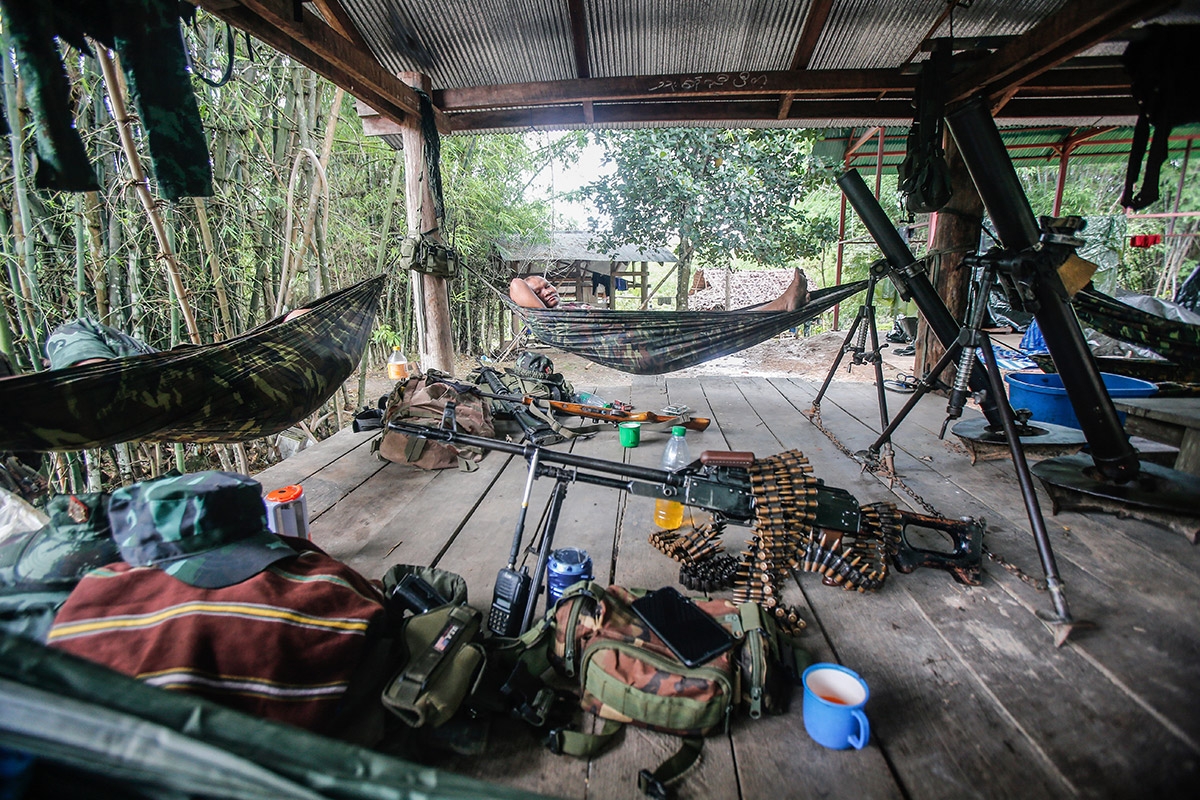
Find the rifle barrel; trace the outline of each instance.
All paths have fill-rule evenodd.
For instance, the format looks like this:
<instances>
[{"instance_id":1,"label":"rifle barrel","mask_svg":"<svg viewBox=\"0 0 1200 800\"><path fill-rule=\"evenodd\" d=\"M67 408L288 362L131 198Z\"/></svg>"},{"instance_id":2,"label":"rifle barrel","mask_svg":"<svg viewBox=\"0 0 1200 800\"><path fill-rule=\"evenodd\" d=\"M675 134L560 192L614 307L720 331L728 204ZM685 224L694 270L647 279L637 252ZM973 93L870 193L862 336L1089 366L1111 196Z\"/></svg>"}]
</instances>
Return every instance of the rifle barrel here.
<instances>
[{"instance_id":1,"label":"rifle barrel","mask_svg":"<svg viewBox=\"0 0 1200 800\"><path fill-rule=\"evenodd\" d=\"M471 435L445 429L428 427L397 420L388 423L388 428L408 435L455 444L467 445L517 455L527 460L540 450L539 461L589 469L609 474L679 487L685 483L685 477L680 473L593 458L572 453L552 450L531 443L519 444L501 440Z\"/></svg>"}]
</instances>

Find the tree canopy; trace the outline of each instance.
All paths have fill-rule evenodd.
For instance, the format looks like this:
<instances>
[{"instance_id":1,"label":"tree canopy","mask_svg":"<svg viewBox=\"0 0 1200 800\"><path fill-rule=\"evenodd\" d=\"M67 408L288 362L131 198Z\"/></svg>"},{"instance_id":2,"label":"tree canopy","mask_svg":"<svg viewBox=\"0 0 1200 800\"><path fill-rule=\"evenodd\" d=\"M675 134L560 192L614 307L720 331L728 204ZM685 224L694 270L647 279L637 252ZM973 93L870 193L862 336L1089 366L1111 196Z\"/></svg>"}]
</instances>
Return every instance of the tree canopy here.
<instances>
[{"instance_id":1,"label":"tree canopy","mask_svg":"<svg viewBox=\"0 0 1200 800\"><path fill-rule=\"evenodd\" d=\"M597 132L594 139L604 148L603 163L613 166L613 174L584 185L577 194L595 205L599 214L589 220L601 248L624 244L677 243L678 269L677 306L685 307L692 259L707 265L728 264L736 256L770 266L785 266L817 253L835 234L827 224L814 224L800 209L799 202L816 182L809 163L814 130L726 130L687 128Z\"/></svg>"}]
</instances>

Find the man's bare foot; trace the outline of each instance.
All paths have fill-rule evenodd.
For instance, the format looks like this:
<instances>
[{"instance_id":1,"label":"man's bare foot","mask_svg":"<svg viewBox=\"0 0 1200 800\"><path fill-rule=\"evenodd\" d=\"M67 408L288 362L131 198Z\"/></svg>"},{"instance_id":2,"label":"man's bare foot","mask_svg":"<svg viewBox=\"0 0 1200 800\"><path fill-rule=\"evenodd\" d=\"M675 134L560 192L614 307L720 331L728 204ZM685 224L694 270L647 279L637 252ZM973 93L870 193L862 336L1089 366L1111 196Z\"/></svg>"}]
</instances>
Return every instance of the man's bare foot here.
<instances>
[{"instance_id":1,"label":"man's bare foot","mask_svg":"<svg viewBox=\"0 0 1200 800\"><path fill-rule=\"evenodd\" d=\"M808 300L808 288L806 276L800 269L796 268L791 283L779 297L762 306L757 310L766 311L792 311L805 304Z\"/></svg>"}]
</instances>

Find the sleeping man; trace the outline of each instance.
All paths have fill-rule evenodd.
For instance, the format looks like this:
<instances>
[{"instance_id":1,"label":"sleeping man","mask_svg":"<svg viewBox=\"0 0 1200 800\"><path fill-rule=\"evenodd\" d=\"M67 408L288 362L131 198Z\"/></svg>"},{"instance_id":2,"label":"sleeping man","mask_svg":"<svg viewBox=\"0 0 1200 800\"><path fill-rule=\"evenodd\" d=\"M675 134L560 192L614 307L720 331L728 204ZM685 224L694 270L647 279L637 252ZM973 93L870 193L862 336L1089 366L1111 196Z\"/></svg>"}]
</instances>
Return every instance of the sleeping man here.
<instances>
[{"instance_id":1,"label":"sleeping man","mask_svg":"<svg viewBox=\"0 0 1200 800\"><path fill-rule=\"evenodd\" d=\"M550 282L540 275L531 275L524 278L514 278L510 284L509 297L519 306L529 308L561 309L582 308L587 307L576 304L561 304L557 290ZM802 270L796 269L792 281L780 296L769 302L747 310L764 311L792 311L808 302L807 280Z\"/></svg>"}]
</instances>

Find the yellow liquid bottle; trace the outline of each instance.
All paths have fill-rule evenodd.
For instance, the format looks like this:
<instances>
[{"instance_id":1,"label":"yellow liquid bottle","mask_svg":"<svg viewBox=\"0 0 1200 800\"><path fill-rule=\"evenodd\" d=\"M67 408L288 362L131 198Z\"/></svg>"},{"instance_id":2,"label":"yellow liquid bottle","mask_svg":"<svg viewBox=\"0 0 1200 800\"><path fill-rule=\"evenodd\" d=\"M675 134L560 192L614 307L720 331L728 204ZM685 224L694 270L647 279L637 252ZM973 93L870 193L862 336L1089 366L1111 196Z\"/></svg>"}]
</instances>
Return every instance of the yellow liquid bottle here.
<instances>
[{"instance_id":1,"label":"yellow liquid bottle","mask_svg":"<svg viewBox=\"0 0 1200 800\"><path fill-rule=\"evenodd\" d=\"M681 527L684 515L684 507L681 503L660 498L656 500L654 516L654 521L657 526L666 530L673 530Z\"/></svg>"},{"instance_id":2,"label":"yellow liquid bottle","mask_svg":"<svg viewBox=\"0 0 1200 800\"><path fill-rule=\"evenodd\" d=\"M388 379L396 381L404 380L408 378L408 362L400 347L395 347L392 355L387 364Z\"/></svg>"},{"instance_id":3,"label":"yellow liquid bottle","mask_svg":"<svg viewBox=\"0 0 1200 800\"><path fill-rule=\"evenodd\" d=\"M688 448L685 438L686 429L676 425L672 430L672 435L664 452L661 465L662 469L674 472L688 466L690 460ZM666 530L673 530L682 526L684 517L684 505L677 501L658 498L655 506L654 521L657 526Z\"/></svg>"}]
</instances>

